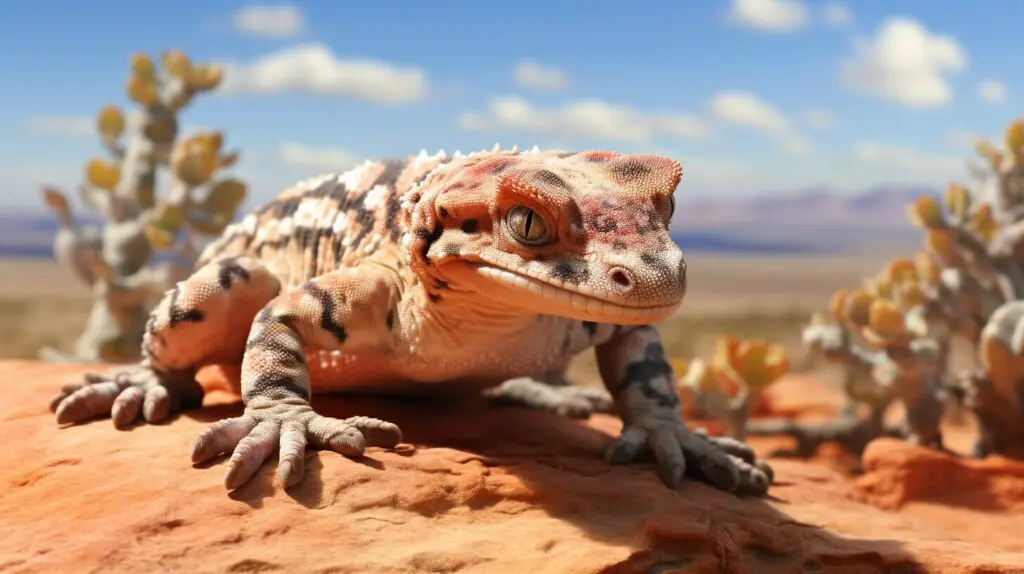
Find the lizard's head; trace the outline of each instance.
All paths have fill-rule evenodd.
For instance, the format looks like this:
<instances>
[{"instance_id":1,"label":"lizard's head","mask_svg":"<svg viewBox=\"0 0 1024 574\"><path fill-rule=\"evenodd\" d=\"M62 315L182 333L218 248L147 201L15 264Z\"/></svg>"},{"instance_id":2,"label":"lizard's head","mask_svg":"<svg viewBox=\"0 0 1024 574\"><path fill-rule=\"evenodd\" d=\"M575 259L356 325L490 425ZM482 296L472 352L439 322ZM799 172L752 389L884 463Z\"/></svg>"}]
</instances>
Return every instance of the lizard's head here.
<instances>
[{"instance_id":1,"label":"lizard's head","mask_svg":"<svg viewBox=\"0 0 1024 574\"><path fill-rule=\"evenodd\" d=\"M410 264L434 297L467 292L528 312L562 316L597 322L640 324L662 320L680 306L686 291L686 267L681 250L668 234L668 224L674 210L673 194L683 173L679 162L655 155L621 155L609 151L519 153L515 151L474 154L441 165L403 198L410 232L406 240Z\"/></svg>"}]
</instances>

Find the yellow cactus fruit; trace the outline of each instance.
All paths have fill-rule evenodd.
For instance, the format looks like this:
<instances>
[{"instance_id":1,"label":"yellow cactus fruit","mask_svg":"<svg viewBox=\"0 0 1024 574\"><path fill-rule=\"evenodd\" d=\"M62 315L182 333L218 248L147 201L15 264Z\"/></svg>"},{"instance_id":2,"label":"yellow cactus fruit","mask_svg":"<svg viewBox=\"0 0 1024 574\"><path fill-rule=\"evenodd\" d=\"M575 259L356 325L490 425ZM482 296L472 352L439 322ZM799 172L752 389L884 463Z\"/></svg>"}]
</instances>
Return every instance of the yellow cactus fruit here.
<instances>
[{"instance_id":1,"label":"yellow cactus fruit","mask_svg":"<svg viewBox=\"0 0 1024 574\"><path fill-rule=\"evenodd\" d=\"M680 375L678 379L677 386L680 390L684 389L690 394L694 392L705 393L715 392L720 390L718 374L714 368L701 359L695 359L688 363L685 374Z\"/></svg>"},{"instance_id":2,"label":"yellow cactus fruit","mask_svg":"<svg viewBox=\"0 0 1024 574\"><path fill-rule=\"evenodd\" d=\"M778 344L769 344L764 355L764 360L762 368L765 375L766 384L772 383L788 373L790 366L790 361L788 354L783 346Z\"/></svg>"},{"instance_id":3,"label":"yellow cactus fruit","mask_svg":"<svg viewBox=\"0 0 1024 574\"><path fill-rule=\"evenodd\" d=\"M223 144L223 134L218 131L210 131L208 132L201 132L194 135L193 138L195 141L200 142L209 150L215 154L218 154Z\"/></svg>"},{"instance_id":4,"label":"yellow cactus fruit","mask_svg":"<svg viewBox=\"0 0 1024 574\"><path fill-rule=\"evenodd\" d=\"M159 250L166 249L172 245L174 238L174 234L162 229L150 225L145 227L145 235L147 240L154 249Z\"/></svg>"},{"instance_id":5,"label":"yellow cactus fruit","mask_svg":"<svg viewBox=\"0 0 1024 574\"><path fill-rule=\"evenodd\" d=\"M172 244L175 236L186 220L186 211L184 207L176 205L164 204L156 208L149 220L145 230L147 239L155 249L166 249Z\"/></svg>"},{"instance_id":6,"label":"yellow cactus fruit","mask_svg":"<svg viewBox=\"0 0 1024 574\"><path fill-rule=\"evenodd\" d=\"M926 238L926 247L933 253L945 261L951 260L956 255L954 240L949 232L945 230L933 229L928 231Z\"/></svg>"},{"instance_id":7,"label":"yellow cactus fruit","mask_svg":"<svg viewBox=\"0 0 1024 574\"><path fill-rule=\"evenodd\" d=\"M85 174L85 178L89 185L104 190L111 191L119 184L121 175L119 166L110 163L102 159L95 158L86 163Z\"/></svg>"},{"instance_id":8,"label":"yellow cactus fruit","mask_svg":"<svg viewBox=\"0 0 1024 574\"><path fill-rule=\"evenodd\" d=\"M849 294L849 291L845 289L839 289L832 296L829 307L830 312L835 319L841 322L846 322L846 305Z\"/></svg>"},{"instance_id":9,"label":"yellow cactus fruit","mask_svg":"<svg viewBox=\"0 0 1024 574\"><path fill-rule=\"evenodd\" d=\"M879 276L875 277L868 277L863 280L864 290L868 292L873 298L882 298L886 299L891 298L893 289L893 283L884 276Z\"/></svg>"},{"instance_id":10,"label":"yellow cactus fruit","mask_svg":"<svg viewBox=\"0 0 1024 574\"><path fill-rule=\"evenodd\" d=\"M846 304L846 317L848 322L853 325L859 327L864 327L868 325L870 316L870 308L874 300L872 296L864 290L857 290L850 295Z\"/></svg>"},{"instance_id":11,"label":"yellow cactus fruit","mask_svg":"<svg viewBox=\"0 0 1024 574\"><path fill-rule=\"evenodd\" d=\"M777 345L771 345L762 340L746 340L739 343L735 352L736 372L749 388L763 388L781 377L788 369L789 361L784 349Z\"/></svg>"},{"instance_id":12,"label":"yellow cactus fruit","mask_svg":"<svg viewBox=\"0 0 1024 574\"><path fill-rule=\"evenodd\" d=\"M210 90L219 86L223 79L223 69L220 65L197 65L190 70L187 80L188 85L195 90Z\"/></svg>"},{"instance_id":13,"label":"yellow cactus fruit","mask_svg":"<svg viewBox=\"0 0 1024 574\"><path fill-rule=\"evenodd\" d=\"M672 368L677 378L684 377L688 372L691 364L685 359L675 357L671 357L668 361Z\"/></svg>"},{"instance_id":14,"label":"yellow cactus fruit","mask_svg":"<svg viewBox=\"0 0 1024 574\"><path fill-rule=\"evenodd\" d=\"M977 207L971 214L970 219L970 227L984 243L988 243L993 240L999 230L999 226L992 214L991 207L985 203Z\"/></svg>"},{"instance_id":15,"label":"yellow cactus fruit","mask_svg":"<svg viewBox=\"0 0 1024 574\"><path fill-rule=\"evenodd\" d=\"M740 342L737 338L729 335L723 335L716 339L715 346L712 357L711 364L714 368L722 370L736 369L735 359L736 351Z\"/></svg>"},{"instance_id":16,"label":"yellow cactus fruit","mask_svg":"<svg viewBox=\"0 0 1024 574\"><path fill-rule=\"evenodd\" d=\"M905 333L905 321L904 314L893 302L881 300L874 300L869 307L869 315L868 328L876 334L888 339L899 337Z\"/></svg>"},{"instance_id":17,"label":"yellow cactus fruit","mask_svg":"<svg viewBox=\"0 0 1024 574\"><path fill-rule=\"evenodd\" d=\"M886 268L884 273L888 280L895 284L902 284L909 281L916 281L918 278L918 272L913 261L907 258L898 258L891 261Z\"/></svg>"},{"instance_id":18,"label":"yellow cactus fruit","mask_svg":"<svg viewBox=\"0 0 1024 574\"><path fill-rule=\"evenodd\" d=\"M946 210L960 218L966 217L970 208L971 202L970 195L965 187L951 182L947 187L943 196L943 202Z\"/></svg>"},{"instance_id":19,"label":"yellow cactus fruit","mask_svg":"<svg viewBox=\"0 0 1024 574\"><path fill-rule=\"evenodd\" d=\"M1019 165L1024 164L1024 118L1020 118L1010 123L1005 132L1004 140L1007 150L1015 160L1015 163Z\"/></svg>"},{"instance_id":20,"label":"yellow cactus fruit","mask_svg":"<svg viewBox=\"0 0 1024 574\"><path fill-rule=\"evenodd\" d=\"M172 153L170 161L172 171L179 180L191 186L199 186L208 182L217 168L217 162L218 158L215 151L211 149L209 142L201 138L192 137L183 140L176 145Z\"/></svg>"},{"instance_id":21,"label":"yellow cactus fruit","mask_svg":"<svg viewBox=\"0 0 1024 574\"><path fill-rule=\"evenodd\" d=\"M920 285L910 282L901 285L896 291L895 296L895 302L901 309L905 311L923 304L927 301L927 297Z\"/></svg>"},{"instance_id":22,"label":"yellow cactus fruit","mask_svg":"<svg viewBox=\"0 0 1024 574\"><path fill-rule=\"evenodd\" d=\"M176 49L162 53L162 63L165 70L170 76L185 80L189 79L192 69L192 64L187 54L180 50Z\"/></svg>"},{"instance_id":23,"label":"yellow cactus fruit","mask_svg":"<svg viewBox=\"0 0 1024 574\"><path fill-rule=\"evenodd\" d=\"M982 157L986 159L992 168L997 168L1001 165L1003 157L1002 153L988 142L979 138L974 145L975 151Z\"/></svg>"},{"instance_id":24,"label":"yellow cactus fruit","mask_svg":"<svg viewBox=\"0 0 1024 574\"><path fill-rule=\"evenodd\" d=\"M202 209L211 214L220 214L230 220L234 215L239 205L245 200L247 193L246 185L238 179L224 179L213 185L202 205Z\"/></svg>"},{"instance_id":25,"label":"yellow cactus fruit","mask_svg":"<svg viewBox=\"0 0 1024 574\"><path fill-rule=\"evenodd\" d=\"M132 73L126 83L126 91L130 99L144 106L151 106L156 105L159 101L159 95L156 87L154 83L137 74Z\"/></svg>"},{"instance_id":26,"label":"yellow cactus fruit","mask_svg":"<svg viewBox=\"0 0 1024 574\"><path fill-rule=\"evenodd\" d=\"M96 127L99 133L106 139L116 139L121 136L125 128L125 118L121 111L116 106L108 105L103 107L97 115L96 120Z\"/></svg>"},{"instance_id":27,"label":"yellow cactus fruit","mask_svg":"<svg viewBox=\"0 0 1024 574\"><path fill-rule=\"evenodd\" d=\"M138 52L132 55L130 68L133 74L138 76L150 82L154 81L156 76L154 64L149 56L142 52Z\"/></svg>"},{"instance_id":28,"label":"yellow cactus fruit","mask_svg":"<svg viewBox=\"0 0 1024 574\"><path fill-rule=\"evenodd\" d=\"M937 284L940 278L941 271L941 267L937 264L932 256L929 252L919 252L915 257L914 261L917 272L920 279L929 285L933 285Z\"/></svg>"},{"instance_id":29,"label":"yellow cactus fruit","mask_svg":"<svg viewBox=\"0 0 1024 574\"><path fill-rule=\"evenodd\" d=\"M917 198L913 203L908 206L908 218L910 222L919 227L926 228L941 228L945 223L940 205L934 197L923 195Z\"/></svg>"}]
</instances>

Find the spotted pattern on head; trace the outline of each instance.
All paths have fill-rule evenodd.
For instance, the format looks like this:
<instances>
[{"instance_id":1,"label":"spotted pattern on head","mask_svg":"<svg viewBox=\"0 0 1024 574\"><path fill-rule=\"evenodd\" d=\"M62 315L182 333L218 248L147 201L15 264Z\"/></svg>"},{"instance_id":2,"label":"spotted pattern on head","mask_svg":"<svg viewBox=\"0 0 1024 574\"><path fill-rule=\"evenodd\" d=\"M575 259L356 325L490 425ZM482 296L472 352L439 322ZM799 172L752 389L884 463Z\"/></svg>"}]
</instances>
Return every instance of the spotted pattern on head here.
<instances>
[{"instance_id":1,"label":"spotted pattern on head","mask_svg":"<svg viewBox=\"0 0 1024 574\"><path fill-rule=\"evenodd\" d=\"M553 152L522 154L509 152L457 159L433 171L408 193L404 204L409 230L405 245L411 267L420 275L434 278L427 285L439 282L465 290L487 291L496 283L517 284L527 300L535 294L537 311L559 312L568 306L587 310L593 317L633 316L663 314L680 303L686 290L685 265L681 252L668 234L668 222L674 208L672 195L683 174L679 162L654 155L622 155L607 150L577 153ZM530 215L524 219L523 207Z\"/></svg>"}]
</instances>

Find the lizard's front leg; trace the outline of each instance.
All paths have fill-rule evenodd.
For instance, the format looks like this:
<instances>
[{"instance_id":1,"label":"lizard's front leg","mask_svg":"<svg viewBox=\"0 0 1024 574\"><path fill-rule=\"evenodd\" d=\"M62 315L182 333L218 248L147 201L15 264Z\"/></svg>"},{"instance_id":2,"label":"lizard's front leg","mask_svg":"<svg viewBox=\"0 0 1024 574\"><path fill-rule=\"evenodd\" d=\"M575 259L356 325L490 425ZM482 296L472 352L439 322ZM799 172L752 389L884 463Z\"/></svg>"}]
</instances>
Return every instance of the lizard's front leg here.
<instances>
[{"instance_id":1,"label":"lizard's front leg","mask_svg":"<svg viewBox=\"0 0 1024 574\"><path fill-rule=\"evenodd\" d=\"M688 430L683 421L672 368L666 359L657 331L652 326L623 326L612 339L596 348L598 364L603 379L614 399L616 409L624 421L623 431L606 453L607 460L614 465L633 461L645 448L652 451L657 462L659 475L666 485L675 488L686 474L697 477L724 491L762 494L766 492L773 478L771 467L760 461L756 461L753 451L743 443L727 437L709 437L702 430Z\"/></svg>"},{"instance_id":2,"label":"lizard's front leg","mask_svg":"<svg viewBox=\"0 0 1024 574\"><path fill-rule=\"evenodd\" d=\"M59 424L81 422L95 417L109 415L118 428L126 427L141 418L152 423L163 421L172 413L201 406L204 390L195 379L196 372L201 366L219 363L236 363L241 359L245 345L245 330L237 327L250 324L258 311L280 291L280 282L258 259L242 256L221 258L207 264L166 292L159 304L152 310L142 344L142 360L136 364L115 368L106 372L92 372L66 384L49 402Z\"/></svg>"},{"instance_id":3,"label":"lizard's front leg","mask_svg":"<svg viewBox=\"0 0 1024 574\"><path fill-rule=\"evenodd\" d=\"M198 463L231 451L224 485L232 490L246 483L275 449L279 449L279 478L286 488L300 481L304 472L304 455L307 444L317 448L333 450L347 456L360 456L367 446L393 447L401 441L401 432L395 424L367 417L353 417L343 420L318 415L311 407L312 387L304 353L311 350L379 350L390 344L389 317L401 297L386 273L355 269L342 269L309 281L298 289L284 293L269 303L256 317L248 337L241 372L242 398L246 408L243 416L215 422L199 435L192 446L192 461Z\"/></svg>"}]
</instances>

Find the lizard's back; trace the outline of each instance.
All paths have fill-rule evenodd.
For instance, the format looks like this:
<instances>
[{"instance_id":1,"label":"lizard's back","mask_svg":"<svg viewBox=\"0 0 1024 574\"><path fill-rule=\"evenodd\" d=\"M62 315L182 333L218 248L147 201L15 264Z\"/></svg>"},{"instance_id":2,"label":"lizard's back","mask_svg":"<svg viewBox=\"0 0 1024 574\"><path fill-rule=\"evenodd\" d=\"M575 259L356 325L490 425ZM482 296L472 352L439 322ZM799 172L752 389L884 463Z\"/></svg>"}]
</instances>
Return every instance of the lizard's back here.
<instances>
[{"instance_id":1,"label":"lizard's back","mask_svg":"<svg viewBox=\"0 0 1024 574\"><path fill-rule=\"evenodd\" d=\"M259 258L287 289L341 267L354 266L371 256L397 264L400 259L397 243L402 232L398 215L402 195L425 178L434 167L451 159L440 157L421 157L417 158L368 161L346 171L322 175L300 182L282 192L269 202L252 210L239 221L227 227L221 236L204 249L196 264L196 269L213 260L240 255L251 255Z\"/></svg>"}]
</instances>

